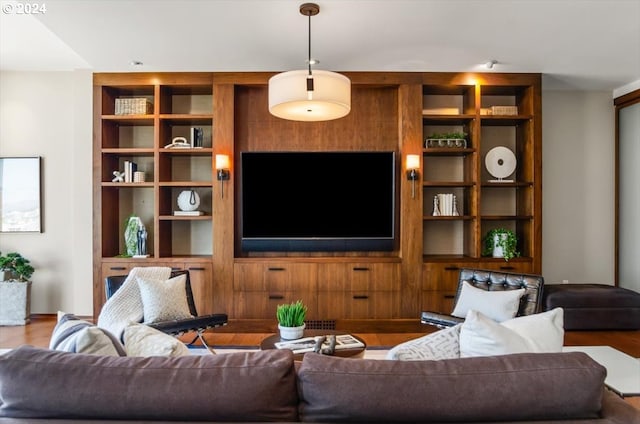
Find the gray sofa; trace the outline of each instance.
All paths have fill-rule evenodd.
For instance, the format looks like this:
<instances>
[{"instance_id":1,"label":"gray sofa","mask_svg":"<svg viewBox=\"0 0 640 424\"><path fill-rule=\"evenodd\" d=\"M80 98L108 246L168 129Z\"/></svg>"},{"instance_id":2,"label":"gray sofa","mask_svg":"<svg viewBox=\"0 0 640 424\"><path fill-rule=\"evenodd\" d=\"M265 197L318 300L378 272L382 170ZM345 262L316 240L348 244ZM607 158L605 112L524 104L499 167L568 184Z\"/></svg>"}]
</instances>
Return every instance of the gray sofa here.
<instances>
[{"instance_id":1,"label":"gray sofa","mask_svg":"<svg viewBox=\"0 0 640 424\"><path fill-rule=\"evenodd\" d=\"M205 356L161 357L117 357L76 354L24 346L0 356L0 423L103 423L118 419L120 424L132 422L246 422L272 421L335 422L514 423L640 423L640 412L604 387L605 369L583 353L522 354L501 356L412 362L348 359L307 353L302 362L294 362L291 352L275 350Z\"/></svg>"}]
</instances>

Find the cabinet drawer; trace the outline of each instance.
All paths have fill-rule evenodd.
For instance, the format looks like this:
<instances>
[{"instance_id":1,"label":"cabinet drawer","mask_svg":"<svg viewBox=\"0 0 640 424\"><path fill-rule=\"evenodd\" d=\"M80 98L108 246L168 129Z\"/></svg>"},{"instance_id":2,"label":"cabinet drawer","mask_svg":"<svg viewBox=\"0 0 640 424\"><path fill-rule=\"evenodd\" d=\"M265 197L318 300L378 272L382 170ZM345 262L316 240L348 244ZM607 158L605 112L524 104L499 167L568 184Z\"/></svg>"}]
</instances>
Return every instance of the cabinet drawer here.
<instances>
[{"instance_id":1,"label":"cabinet drawer","mask_svg":"<svg viewBox=\"0 0 640 424\"><path fill-rule=\"evenodd\" d=\"M278 292L301 290L305 291L316 290L317 286L317 265L310 263L243 263L234 265L234 290L241 291L280 291Z\"/></svg>"},{"instance_id":2,"label":"cabinet drawer","mask_svg":"<svg viewBox=\"0 0 640 424\"><path fill-rule=\"evenodd\" d=\"M465 268L476 268L478 264L473 262L467 263L427 263L423 264L423 269L422 290L451 291L456 291L458 286L459 274L460 269Z\"/></svg>"},{"instance_id":3,"label":"cabinet drawer","mask_svg":"<svg viewBox=\"0 0 640 424\"><path fill-rule=\"evenodd\" d=\"M516 273L532 273L532 262L524 260L513 260L507 262L503 260L497 261L491 261L481 262L476 264L475 268L493 270Z\"/></svg>"},{"instance_id":4,"label":"cabinet drawer","mask_svg":"<svg viewBox=\"0 0 640 424\"><path fill-rule=\"evenodd\" d=\"M278 305L293 302L301 299L308 309L306 319L318 319L317 308L317 294L314 292L289 291L284 292L250 291L244 292L234 292L234 319L271 319L276 320L276 309Z\"/></svg>"},{"instance_id":5,"label":"cabinet drawer","mask_svg":"<svg viewBox=\"0 0 640 424\"><path fill-rule=\"evenodd\" d=\"M324 291L318 294L318 298L317 315L322 319L379 319L386 318L390 319L399 317L399 291L351 292Z\"/></svg>"},{"instance_id":6,"label":"cabinet drawer","mask_svg":"<svg viewBox=\"0 0 640 424\"><path fill-rule=\"evenodd\" d=\"M450 314L453 310L454 299L456 292L454 291L422 291L422 311L436 312L443 314Z\"/></svg>"},{"instance_id":7,"label":"cabinet drawer","mask_svg":"<svg viewBox=\"0 0 640 424\"><path fill-rule=\"evenodd\" d=\"M400 289L400 265L396 263L341 263L339 264L320 264L318 268L318 290L323 291L395 291Z\"/></svg>"}]
</instances>

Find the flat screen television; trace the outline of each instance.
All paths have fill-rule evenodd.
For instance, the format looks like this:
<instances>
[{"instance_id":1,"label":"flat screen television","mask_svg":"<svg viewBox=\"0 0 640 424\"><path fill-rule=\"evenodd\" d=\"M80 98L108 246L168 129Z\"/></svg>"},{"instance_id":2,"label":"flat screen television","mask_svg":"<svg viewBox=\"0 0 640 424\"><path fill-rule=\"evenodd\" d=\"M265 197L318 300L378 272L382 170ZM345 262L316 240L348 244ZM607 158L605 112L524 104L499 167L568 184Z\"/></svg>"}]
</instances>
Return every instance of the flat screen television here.
<instances>
[{"instance_id":1,"label":"flat screen television","mask_svg":"<svg viewBox=\"0 0 640 424\"><path fill-rule=\"evenodd\" d=\"M243 152L241 156L241 214L241 250L246 251L390 251L395 248L396 161L394 152Z\"/></svg>"}]
</instances>

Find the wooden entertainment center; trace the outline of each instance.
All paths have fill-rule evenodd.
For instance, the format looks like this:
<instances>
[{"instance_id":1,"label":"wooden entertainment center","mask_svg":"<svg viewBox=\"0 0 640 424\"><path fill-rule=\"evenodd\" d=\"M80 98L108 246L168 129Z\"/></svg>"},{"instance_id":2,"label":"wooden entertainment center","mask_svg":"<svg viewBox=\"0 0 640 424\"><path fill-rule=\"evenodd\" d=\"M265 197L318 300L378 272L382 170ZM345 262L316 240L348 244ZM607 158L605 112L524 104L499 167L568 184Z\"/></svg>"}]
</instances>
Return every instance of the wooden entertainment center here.
<instances>
[{"instance_id":1,"label":"wooden entertainment center","mask_svg":"<svg viewBox=\"0 0 640 424\"><path fill-rule=\"evenodd\" d=\"M352 111L345 118L324 122L292 122L271 116L267 107L267 82L272 73L215 73L94 73L94 171L93 175L94 233L94 316L98 315L105 300L103 278L126 273L134 266L166 266L189 269L199 313L227 313L231 322L249 320L251 324L275 327L275 305L301 299L309 306L308 320L357 322L374 331L392 320L418 320L421 310L450 312L460 266L541 273L541 74L360 72L345 73L352 81ZM396 248L389 252L245 252L240 249L239 188L240 153L254 151L396 151ZM516 232L521 256L508 261L482 256L482 238L491 228L506 227ZM140 216L148 232L148 259L124 258L124 225L131 214ZM517 166L511 182L493 182L484 165L488 150L503 145L515 153ZM201 216L174 216L178 194L194 188L201 198ZM456 195L459 216L433 216L433 197L444 192ZM116 114L116 98L145 98L154 106L145 114ZM433 133L465 132L467 146L425 146L425 139ZM177 136L189 137L190 127L203 128L203 147L190 149L164 148ZM112 182L114 171L122 171L125 161L133 161L145 175L145 182ZM414 197L405 164L407 154L420 154L421 166ZM230 155L230 180L222 182L216 179L215 154ZM516 106L508 114L490 114L492 106Z\"/></svg>"}]
</instances>

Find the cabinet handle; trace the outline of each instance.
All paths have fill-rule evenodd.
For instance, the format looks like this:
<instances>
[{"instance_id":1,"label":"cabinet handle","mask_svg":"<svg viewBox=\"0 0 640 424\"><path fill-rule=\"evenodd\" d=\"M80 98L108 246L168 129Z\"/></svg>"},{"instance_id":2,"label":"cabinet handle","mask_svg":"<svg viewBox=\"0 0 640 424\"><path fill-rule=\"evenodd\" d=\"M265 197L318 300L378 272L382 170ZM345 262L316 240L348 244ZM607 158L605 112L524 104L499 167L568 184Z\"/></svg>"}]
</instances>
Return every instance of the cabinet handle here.
<instances>
[{"instance_id":1,"label":"cabinet handle","mask_svg":"<svg viewBox=\"0 0 640 424\"><path fill-rule=\"evenodd\" d=\"M512 266L500 266L500 269L503 270L513 270L516 268Z\"/></svg>"},{"instance_id":2,"label":"cabinet handle","mask_svg":"<svg viewBox=\"0 0 640 424\"><path fill-rule=\"evenodd\" d=\"M364 300L368 299L368 295L353 295L353 299L357 300L366 299Z\"/></svg>"},{"instance_id":3,"label":"cabinet handle","mask_svg":"<svg viewBox=\"0 0 640 424\"><path fill-rule=\"evenodd\" d=\"M455 297L455 295L444 295L443 297L446 299L454 299Z\"/></svg>"},{"instance_id":4,"label":"cabinet handle","mask_svg":"<svg viewBox=\"0 0 640 424\"><path fill-rule=\"evenodd\" d=\"M370 269L371 268L365 267L353 267L353 271L369 271Z\"/></svg>"},{"instance_id":5,"label":"cabinet handle","mask_svg":"<svg viewBox=\"0 0 640 424\"><path fill-rule=\"evenodd\" d=\"M269 298L271 300L279 300L284 299L284 296L282 295L269 295L268 299Z\"/></svg>"},{"instance_id":6,"label":"cabinet handle","mask_svg":"<svg viewBox=\"0 0 640 424\"><path fill-rule=\"evenodd\" d=\"M459 269L459 267L457 266L448 266L444 268L445 270L450 271L458 271Z\"/></svg>"},{"instance_id":7,"label":"cabinet handle","mask_svg":"<svg viewBox=\"0 0 640 424\"><path fill-rule=\"evenodd\" d=\"M189 267L188 270L193 271L203 271L206 269L203 267Z\"/></svg>"},{"instance_id":8,"label":"cabinet handle","mask_svg":"<svg viewBox=\"0 0 640 424\"><path fill-rule=\"evenodd\" d=\"M182 269L179 267L171 267L172 272L173 271L178 271Z\"/></svg>"},{"instance_id":9,"label":"cabinet handle","mask_svg":"<svg viewBox=\"0 0 640 424\"><path fill-rule=\"evenodd\" d=\"M280 267L268 267L268 271L284 271L285 269L286 268Z\"/></svg>"},{"instance_id":10,"label":"cabinet handle","mask_svg":"<svg viewBox=\"0 0 640 424\"><path fill-rule=\"evenodd\" d=\"M126 269L126 267L118 266L113 266L115 267L110 267L110 270L117 271L127 270Z\"/></svg>"}]
</instances>

